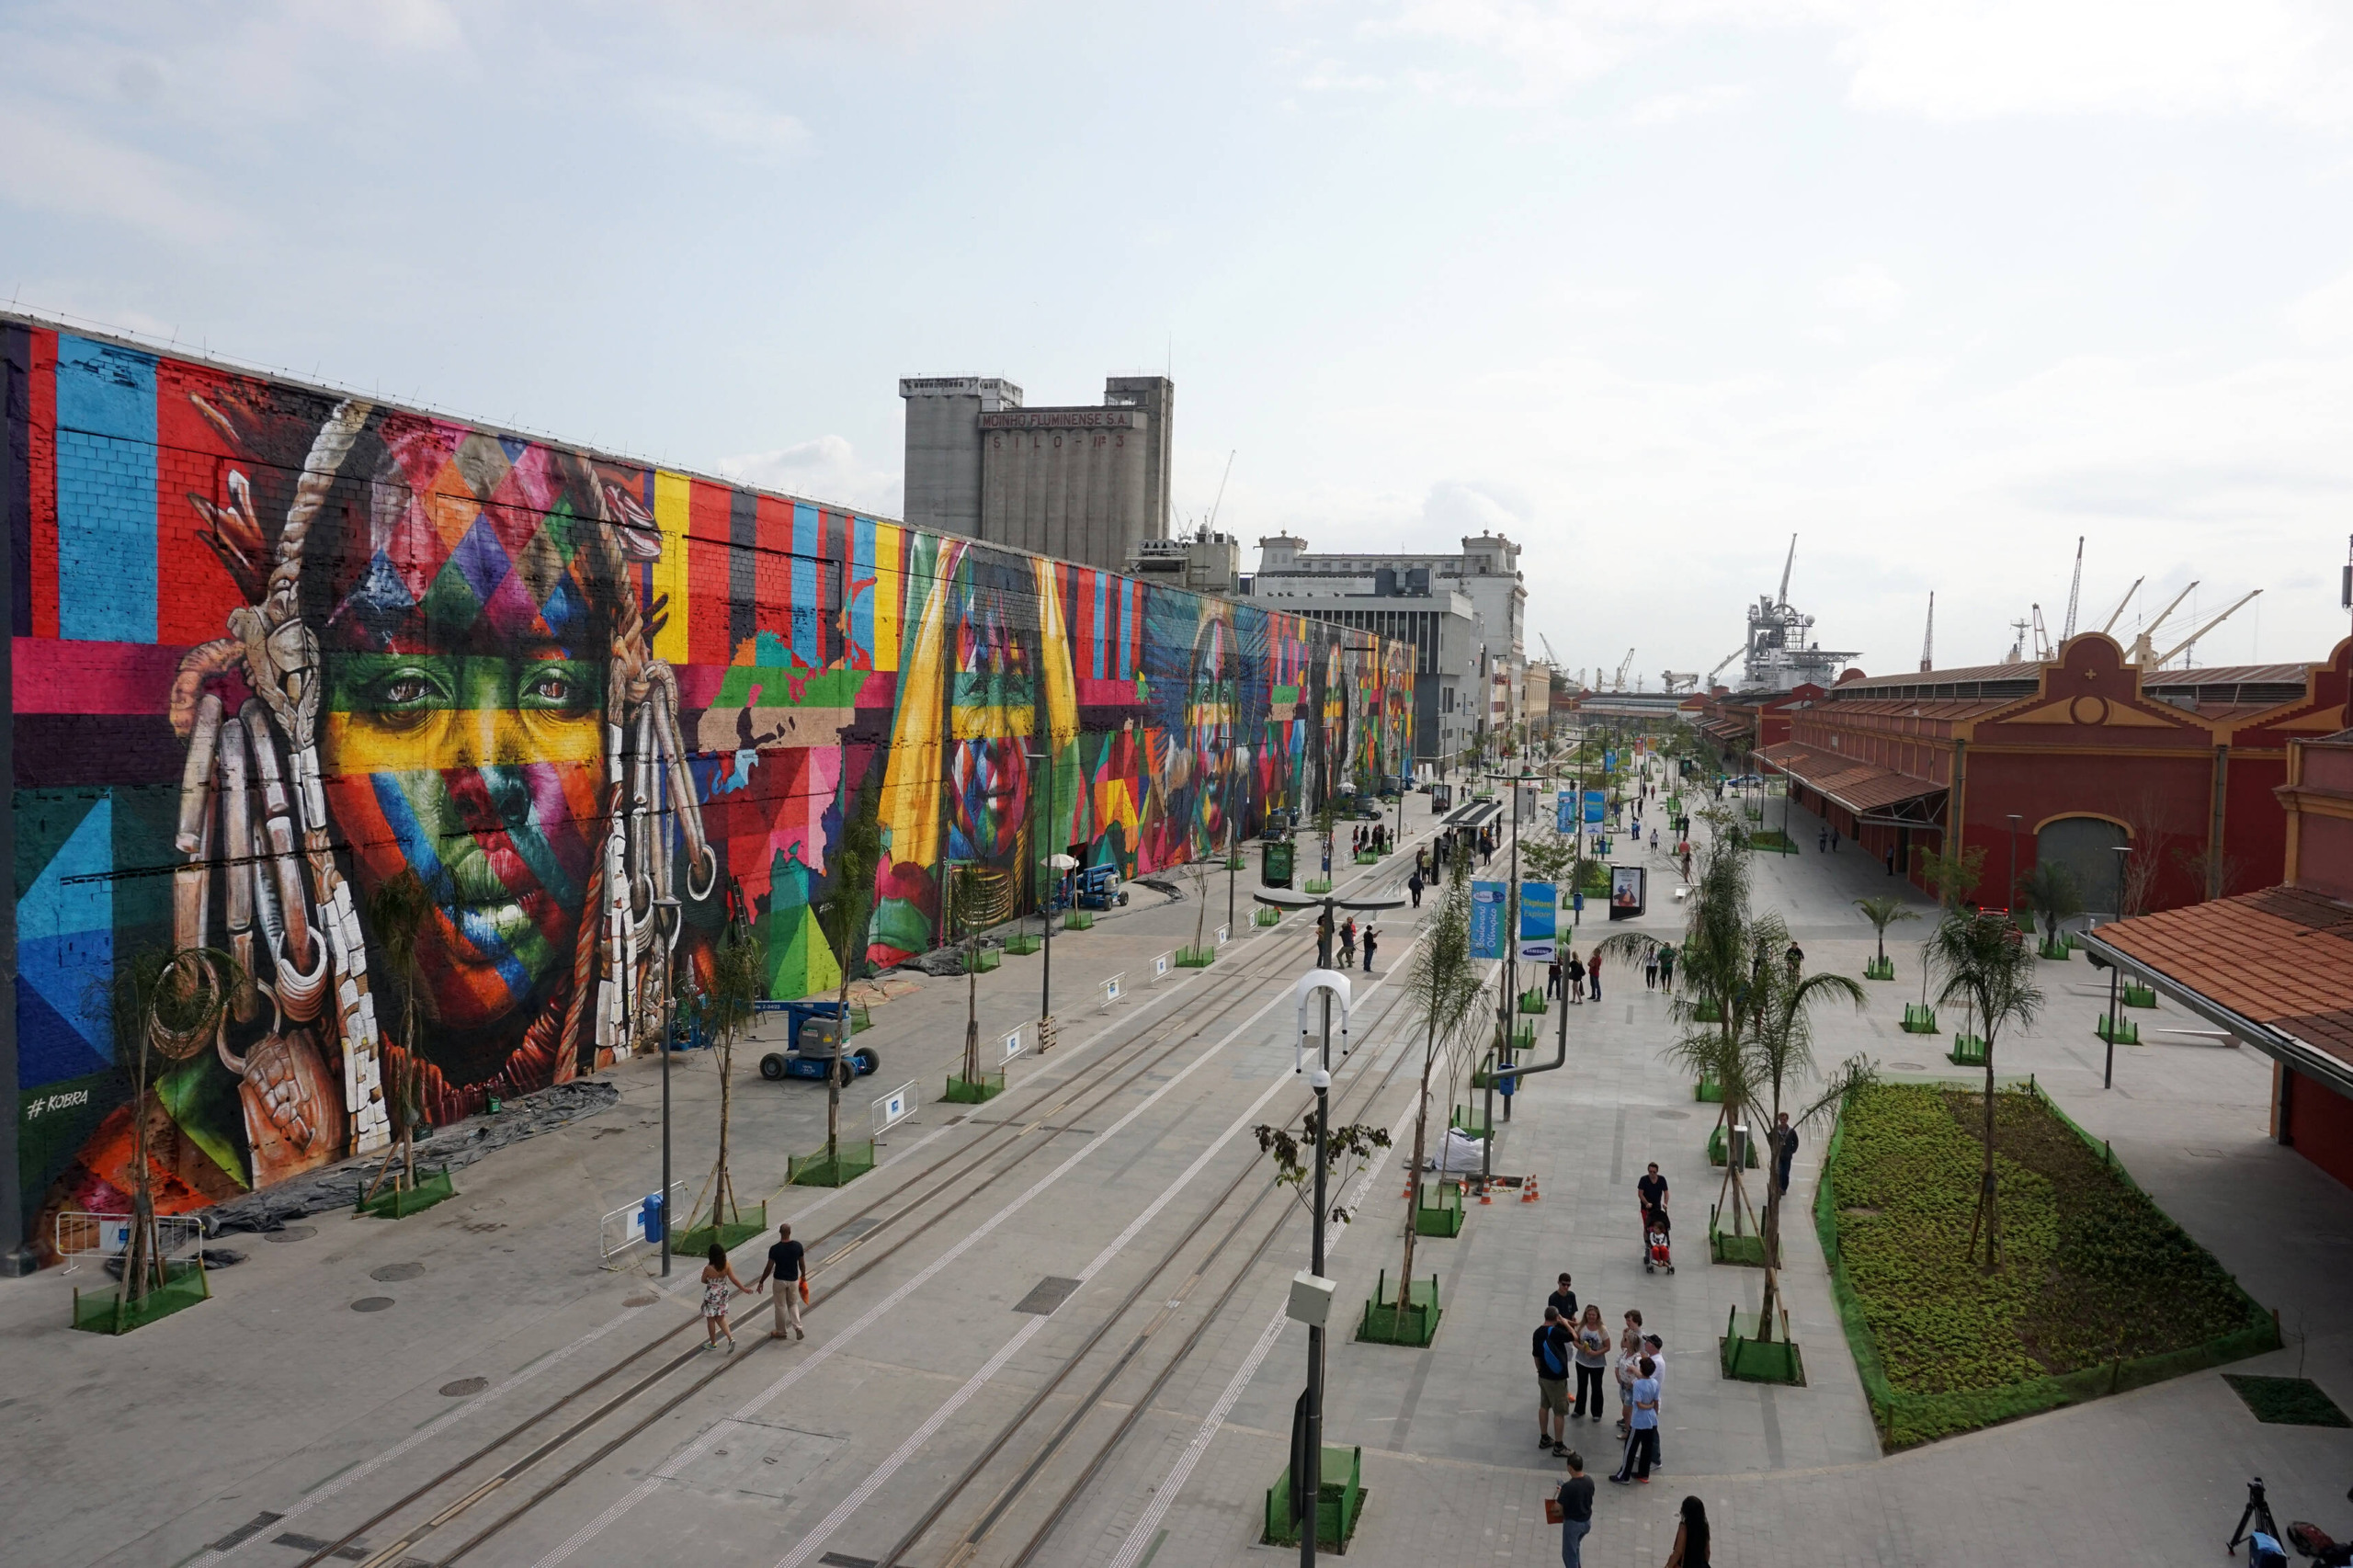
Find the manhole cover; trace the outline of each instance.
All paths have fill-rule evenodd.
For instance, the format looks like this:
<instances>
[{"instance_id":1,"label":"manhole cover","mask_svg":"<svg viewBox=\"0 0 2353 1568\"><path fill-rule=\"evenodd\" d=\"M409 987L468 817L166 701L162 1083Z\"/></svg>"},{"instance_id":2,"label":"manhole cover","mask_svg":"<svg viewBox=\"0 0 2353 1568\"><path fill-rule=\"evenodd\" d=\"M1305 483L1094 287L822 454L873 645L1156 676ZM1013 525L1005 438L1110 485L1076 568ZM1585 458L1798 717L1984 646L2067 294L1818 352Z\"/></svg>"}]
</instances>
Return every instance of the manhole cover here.
<instances>
[{"instance_id":1,"label":"manhole cover","mask_svg":"<svg viewBox=\"0 0 2353 1568\"><path fill-rule=\"evenodd\" d=\"M438 1392L442 1396L456 1397L467 1396L482 1392L487 1385L487 1379L478 1376L455 1381L441 1386Z\"/></svg>"},{"instance_id":2,"label":"manhole cover","mask_svg":"<svg viewBox=\"0 0 2353 1568\"><path fill-rule=\"evenodd\" d=\"M387 1297L369 1297L358 1300L351 1303L351 1310L362 1312L373 1312L388 1309L394 1304L393 1299Z\"/></svg>"},{"instance_id":3,"label":"manhole cover","mask_svg":"<svg viewBox=\"0 0 2353 1568\"><path fill-rule=\"evenodd\" d=\"M410 1261L383 1266L370 1271L370 1278L381 1282L399 1282L417 1278L425 1272L425 1266L420 1262Z\"/></svg>"},{"instance_id":4,"label":"manhole cover","mask_svg":"<svg viewBox=\"0 0 2353 1568\"><path fill-rule=\"evenodd\" d=\"M1690 1113L1679 1110L1664 1109L1654 1112L1654 1119L1689 1119Z\"/></svg>"},{"instance_id":5,"label":"manhole cover","mask_svg":"<svg viewBox=\"0 0 2353 1568\"><path fill-rule=\"evenodd\" d=\"M641 1293L626 1298L623 1304L629 1308L640 1308L655 1304L659 1299L657 1295L651 1293Z\"/></svg>"},{"instance_id":6,"label":"manhole cover","mask_svg":"<svg viewBox=\"0 0 2353 1568\"><path fill-rule=\"evenodd\" d=\"M287 1225L278 1231L264 1233L262 1239L269 1243L281 1244L297 1242L312 1238L317 1233L316 1228L303 1225Z\"/></svg>"}]
</instances>

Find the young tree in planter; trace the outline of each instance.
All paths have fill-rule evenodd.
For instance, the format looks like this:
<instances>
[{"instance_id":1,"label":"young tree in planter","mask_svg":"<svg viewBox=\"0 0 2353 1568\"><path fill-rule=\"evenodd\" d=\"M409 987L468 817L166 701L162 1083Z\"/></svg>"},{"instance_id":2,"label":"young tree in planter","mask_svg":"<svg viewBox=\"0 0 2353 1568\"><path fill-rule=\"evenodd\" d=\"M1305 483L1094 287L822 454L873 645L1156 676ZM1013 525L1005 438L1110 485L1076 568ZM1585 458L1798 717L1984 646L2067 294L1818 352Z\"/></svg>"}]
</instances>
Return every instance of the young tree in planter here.
<instances>
[{"instance_id":1,"label":"young tree in planter","mask_svg":"<svg viewBox=\"0 0 2353 1568\"><path fill-rule=\"evenodd\" d=\"M432 898L415 870L404 869L378 886L368 901L369 920L388 974L400 997L402 1059L389 1084L391 1119L396 1142L366 1196L371 1199L397 1165L402 1174L393 1177L396 1192L416 1187L413 1134L423 1120L422 1070L416 1038L421 1016L433 1008L418 959L421 937L435 913Z\"/></svg>"},{"instance_id":2,"label":"young tree in planter","mask_svg":"<svg viewBox=\"0 0 2353 1568\"><path fill-rule=\"evenodd\" d=\"M160 946L135 951L116 965L112 976L96 985L92 1001L108 1009L114 1028L117 1061L129 1063L131 1089L132 1165L131 1224L118 1295L118 1311L137 1306L168 1281L153 1205L151 1129L157 1119L157 1074L214 1048L235 996L251 983L235 958L226 951L211 949L173 949Z\"/></svg>"},{"instance_id":3,"label":"young tree in planter","mask_svg":"<svg viewBox=\"0 0 2353 1568\"><path fill-rule=\"evenodd\" d=\"M1400 1290L1395 1312L1400 1334L1410 1294L1428 1131L1431 1082L1438 1062L1449 1061L1449 1105L1451 1101L1452 1062L1480 1031L1483 986L1470 951L1470 881L1467 863L1458 858L1408 971L1405 991L1408 1019L1422 1026L1425 1037L1408 1179L1404 1255L1399 1278L1409 1284Z\"/></svg>"},{"instance_id":4,"label":"young tree in planter","mask_svg":"<svg viewBox=\"0 0 2353 1568\"><path fill-rule=\"evenodd\" d=\"M1886 930L1891 924L1918 918L1917 914L1901 899L1891 895L1880 895L1856 900L1854 904L1874 926L1877 941L1877 961L1880 968L1886 968L1888 963L1884 947Z\"/></svg>"},{"instance_id":5,"label":"young tree in planter","mask_svg":"<svg viewBox=\"0 0 2353 1568\"><path fill-rule=\"evenodd\" d=\"M1998 1032L2008 1024L2030 1025L2046 999L2035 982L2035 955L2012 923L1958 907L1946 911L1928 944L1932 963L1943 980L1938 1001L1964 1000L1983 1025L1985 1046L1983 1156L1979 1201L1968 1253L1973 1261L1980 1231L1985 1238L1984 1271L1991 1274L1999 1264L1999 1224L1995 1170L1995 1044Z\"/></svg>"},{"instance_id":6,"label":"young tree in planter","mask_svg":"<svg viewBox=\"0 0 2353 1568\"><path fill-rule=\"evenodd\" d=\"M1941 910L1948 915L1966 904L1981 881L1985 850L1979 846L1950 855L1921 849L1915 852L1923 879L1937 893ZM1923 961L1922 1007L1927 1006L1930 963ZM1928 959L1937 940L1932 933L1924 951L1924 960Z\"/></svg>"},{"instance_id":7,"label":"young tree in planter","mask_svg":"<svg viewBox=\"0 0 2353 1568\"><path fill-rule=\"evenodd\" d=\"M1761 1231L1766 1274L1758 1338L1772 1340L1780 1260L1780 1186L1777 1176L1785 1138L1779 1125L1788 1090L1813 1072L1812 1013L1824 1002L1845 1000L1860 1012L1868 995L1861 984L1846 975L1824 971L1804 974L1802 960L1767 962L1756 973L1745 1076L1763 1097L1768 1097L1767 1133L1769 1155L1765 1173L1766 1204ZM1797 951L1778 915L1758 921L1755 946L1768 953L1778 945L1785 953ZM1842 1070L1826 1102L1818 1099L1811 1114L1817 1113L1824 1103L1835 1104L1858 1075L1870 1071L1868 1062L1859 1058Z\"/></svg>"},{"instance_id":8,"label":"young tree in planter","mask_svg":"<svg viewBox=\"0 0 2353 1568\"><path fill-rule=\"evenodd\" d=\"M2060 926L2063 921L2083 912L2083 903L2073 877L2063 863L2054 860L2039 860L2020 889L2029 906L2035 913L2044 930L2043 949L2047 954L2058 949Z\"/></svg>"},{"instance_id":9,"label":"young tree in planter","mask_svg":"<svg viewBox=\"0 0 2353 1568\"><path fill-rule=\"evenodd\" d=\"M733 1049L742 1030L751 1023L767 985L764 947L747 921L731 919L713 951L710 983L702 999L703 1015L717 1053L721 1094L719 1143L711 1179L712 1207L710 1223L716 1230L733 1215L740 1219L730 1167Z\"/></svg>"},{"instance_id":10,"label":"young tree in planter","mask_svg":"<svg viewBox=\"0 0 2353 1568\"><path fill-rule=\"evenodd\" d=\"M839 973L838 1007L841 1040L834 1068L827 1075L827 1167L838 1171L840 1091L855 1070L849 1060L852 1035L847 994L860 960L864 957L875 879L881 857L881 837L875 796L864 794L846 800L840 838L834 854L834 890L818 909L819 923L837 960Z\"/></svg>"},{"instance_id":11,"label":"young tree in planter","mask_svg":"<svg viewBox=\"0 0 2353 1568\"><path fill-rule=\"evenodd\" d=\"M968 913L974 903L978 883L978 868L968 864L950 863L945 881L947 911L943 918L944 933L959 933L961 919L961 934L955 937L968 982L968 1008L962 1075L967 1085L978 1085L981 1074L977 1021L977 980L980 946L978 929Z\"/></svg>"}]
</instances>

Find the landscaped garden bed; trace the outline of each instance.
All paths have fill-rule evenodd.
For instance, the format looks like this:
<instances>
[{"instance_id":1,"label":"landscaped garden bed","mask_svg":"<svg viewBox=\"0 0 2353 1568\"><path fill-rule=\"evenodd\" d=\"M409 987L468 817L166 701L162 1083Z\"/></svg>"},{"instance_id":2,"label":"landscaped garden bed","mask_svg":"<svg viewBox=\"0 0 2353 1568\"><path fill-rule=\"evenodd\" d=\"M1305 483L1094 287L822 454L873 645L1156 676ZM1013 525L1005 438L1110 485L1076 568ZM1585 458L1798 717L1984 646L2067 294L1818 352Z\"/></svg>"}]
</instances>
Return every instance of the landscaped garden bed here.
<instances>
[{"instance_id":1,"label":"landscaped garden bed","mask_svg":"<svg viewBox=\"0 0 2353 1568\"><path fill-rule=\"evenodd\" d=\"M2128 1175L2029 1084L1996 1096L1996 1179L2002 1233L2002 1266L1989 1277L1969 1256L1982 1162L1983 1095L1960 1087L1880 1084L1859 1090L1844 1108L1818 1193L1815 1216L1843 1323L1885 1445L1897 1449L2154 1382L2278 1347L2278 1325L2214 1260L2135 1187Z\"/></svg>"}]
</instances>

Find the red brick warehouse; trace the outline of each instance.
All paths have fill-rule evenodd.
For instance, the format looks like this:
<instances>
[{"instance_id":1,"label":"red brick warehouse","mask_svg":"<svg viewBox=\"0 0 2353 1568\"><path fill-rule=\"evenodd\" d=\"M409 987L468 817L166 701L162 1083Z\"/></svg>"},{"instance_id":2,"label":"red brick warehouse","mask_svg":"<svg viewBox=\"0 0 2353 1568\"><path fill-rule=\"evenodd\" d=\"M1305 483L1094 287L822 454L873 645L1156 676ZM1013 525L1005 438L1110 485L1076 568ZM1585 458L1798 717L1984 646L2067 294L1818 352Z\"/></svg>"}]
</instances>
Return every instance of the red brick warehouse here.
<instances>
[{"instance_id":1,"label":"red brick warehouse","mask_svg":"<svg viewBox=\"0 0 2353 1568\"><path fill-rule=\"evenodd\" d=\"M2020 880L2046 857L2068 864L2086 908L2108 914L2163 909L2269 885L2282 879L2287 820L2275 791L2287 782L2288 743L2328 735L2345 728L2353 640L2339 644L2325 663L2143 671L2105 634L2072 638L2053 660L1870 677L1850 671L1827 691L1812 686L1756 704L1713 699L1702 728L1721 743L1746 727L1757 767L1789 776L1793 807L1809 811L1923 887L1918 851L1942 851L1956 824L1961 846L1985 851L1977 903L2007 904L2012 862Z\"/></svg>"}]
</instances>

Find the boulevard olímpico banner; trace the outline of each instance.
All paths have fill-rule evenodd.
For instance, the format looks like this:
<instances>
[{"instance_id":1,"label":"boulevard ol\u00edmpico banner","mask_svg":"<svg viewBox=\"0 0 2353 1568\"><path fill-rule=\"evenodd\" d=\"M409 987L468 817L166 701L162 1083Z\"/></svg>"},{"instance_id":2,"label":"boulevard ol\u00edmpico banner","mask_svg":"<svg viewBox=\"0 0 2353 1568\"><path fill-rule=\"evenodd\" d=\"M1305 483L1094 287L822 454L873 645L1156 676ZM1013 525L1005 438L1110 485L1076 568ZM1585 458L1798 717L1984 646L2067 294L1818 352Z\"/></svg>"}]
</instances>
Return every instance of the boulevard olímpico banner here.
<instances>
[{"instance_id":1,"label":"boulevard ol\u00edmpico banner","mask_svg":"<svg viewBox=\"0 0 2353 1568\"><path fill-rule=\"evenodd\" d=\"M1556 955L1558 946L1556 922L1558 903L1556 886L1552 882L1527 881L1521 882L1518 956L1522 960L1549 963Z\"/></svg>"},{"instance_id":2,"label":"boulevard ol\u00edmpico banner","mask_svg":"<svg viewBox=\"0 0 2353 1568\"><path fill-rule=\"evenodd\" d=\"M1506 884L1499 881L1476 881L1472 885L1471 932L1471 956L1475 959L1498 960L1504 958L1504 929Z\"/></svg>"},{"instance_id":3,"label":"boulevard ol\u00edmpico banner","mask_svg":"<svg viewBox=\"0 0 2353 1568\"><path fill-rule=\"evenodd\" d=\"M1597 790L1587 790L1584 797L1584 821L1589 824L1600 824L1604 820L1606 799L1604 791Z\"/></svg>"}]
</instances>

